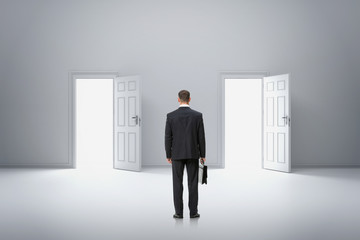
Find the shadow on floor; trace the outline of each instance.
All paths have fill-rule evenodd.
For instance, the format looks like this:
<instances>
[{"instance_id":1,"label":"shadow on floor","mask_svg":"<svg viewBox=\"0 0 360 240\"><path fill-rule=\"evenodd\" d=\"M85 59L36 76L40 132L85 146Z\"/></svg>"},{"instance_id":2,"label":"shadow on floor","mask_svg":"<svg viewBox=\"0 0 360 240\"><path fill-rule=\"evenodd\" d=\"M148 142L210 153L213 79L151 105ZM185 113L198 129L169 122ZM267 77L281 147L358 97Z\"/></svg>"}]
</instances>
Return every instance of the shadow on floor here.
<instances>
[{"instance_id":1,"label":"shadow on floor","mask_svg":"<svg viewBox=\"0 0 360 240\"><path fill-rule=\"evenodd\" d=\"M317 177L334 178L343 179L345 180L360 181L360 167L298 167L292 169L292 173L291 174Z\"/></svg>"}]
</instances>

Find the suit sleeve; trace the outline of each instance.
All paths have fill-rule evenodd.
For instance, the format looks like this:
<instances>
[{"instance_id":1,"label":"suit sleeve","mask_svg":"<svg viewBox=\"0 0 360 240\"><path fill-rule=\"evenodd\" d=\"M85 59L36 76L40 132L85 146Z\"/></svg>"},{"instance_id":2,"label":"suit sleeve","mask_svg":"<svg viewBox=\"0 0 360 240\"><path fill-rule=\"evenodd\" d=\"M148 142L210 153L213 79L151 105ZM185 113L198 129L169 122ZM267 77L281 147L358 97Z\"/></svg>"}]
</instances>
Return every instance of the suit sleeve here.
<instances>
[{"instance_id":1,"label":"suit sleeve","mask_svg":"<svg viewBox=\"0 0 360 240\"><path fill-rule=\"evenodd\" d=\"M169 119L167 117L166 121L165 134L165 144L166 158L171 158L171 154L172 140L172 131Z\"/></svg>"},{"instance_id":2,"label":"suit sleeve","mask_svg":"<svg viewBox=\"0 0 360 240\"><path fill-rule=\"evenodd\" d=\"M205 133L203 121L203 117L201 115L198 131L198 139L199 147L200 157L205 158L206 154L206 148L205 137Z\"/></svg>"}]
</instances>

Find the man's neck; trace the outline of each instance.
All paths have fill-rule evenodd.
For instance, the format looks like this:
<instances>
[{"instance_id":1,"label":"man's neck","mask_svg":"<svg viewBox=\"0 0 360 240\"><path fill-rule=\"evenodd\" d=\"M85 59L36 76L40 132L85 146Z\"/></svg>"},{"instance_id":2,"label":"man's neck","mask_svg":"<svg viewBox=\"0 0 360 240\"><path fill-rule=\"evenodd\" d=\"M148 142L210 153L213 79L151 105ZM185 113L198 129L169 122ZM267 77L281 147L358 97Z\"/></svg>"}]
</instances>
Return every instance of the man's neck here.
<instances>
[{"instance_id":1,"label":"man's neck","mask_svg":"<svg viewBox=\"0 0 360 240\"><path fill-rule=\"evenodd\" d=\"M180 103L180 107L189 107L189 104L187 103Z\"/></svg>"}]
</instances>

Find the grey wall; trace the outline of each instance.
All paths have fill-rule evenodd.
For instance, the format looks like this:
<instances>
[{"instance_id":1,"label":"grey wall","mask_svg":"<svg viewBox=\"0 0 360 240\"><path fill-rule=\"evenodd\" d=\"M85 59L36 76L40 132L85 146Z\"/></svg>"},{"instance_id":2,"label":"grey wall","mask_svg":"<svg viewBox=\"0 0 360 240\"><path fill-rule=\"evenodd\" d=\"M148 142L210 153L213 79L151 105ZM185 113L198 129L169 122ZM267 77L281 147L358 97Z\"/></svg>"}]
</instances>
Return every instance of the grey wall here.
<instances>
[{"instance_id":1,"label":"grey wall","mask_svg":"<svg viewBox=\"0 0 360 240\"><path fill-rule=\"evenodd\" d=\"M1 69L0 164L59 164L68 162L68 73L72 70L117 70L122 74L140 74L143 78L143 161L145 165L166 164L163 143L165 114L177 107L176 95L179 89L189 89L192 94L192 107L204 113L207 140L207 156L209 164L215 164L217 160L217 83L220 71L228 70L249 71L265 70L271 74L292 73L292 147L294 164L360 164L360 153L358 149L360 138L360 93L359 65L360 53L358 44L360 40L360 1L354 1L201 1L15 1L0 1L1 53L0 57Z\"/></svg>"}]
</instances>

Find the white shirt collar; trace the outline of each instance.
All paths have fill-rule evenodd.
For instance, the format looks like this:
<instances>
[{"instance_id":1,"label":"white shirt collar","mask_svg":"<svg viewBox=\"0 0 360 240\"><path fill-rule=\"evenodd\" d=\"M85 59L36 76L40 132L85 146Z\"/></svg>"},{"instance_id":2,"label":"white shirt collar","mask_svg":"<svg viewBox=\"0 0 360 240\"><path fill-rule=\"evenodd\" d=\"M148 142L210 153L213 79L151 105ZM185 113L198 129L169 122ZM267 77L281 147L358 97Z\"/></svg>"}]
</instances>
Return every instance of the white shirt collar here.
<instances>
[{"instance_id":1,"label":"white shirt collar","mask_svg":"<svg viewBox=\"0 0 360 240\"><path fill-rule=\"evenodd\" d=\"M180 107L191 107L187 104L180 104L179 108Z\"/></svg>"}]
</instances>

